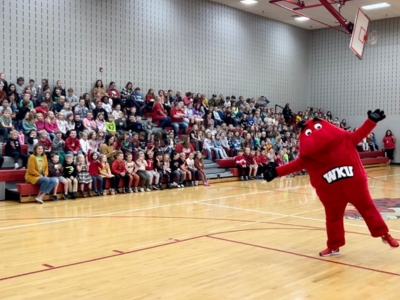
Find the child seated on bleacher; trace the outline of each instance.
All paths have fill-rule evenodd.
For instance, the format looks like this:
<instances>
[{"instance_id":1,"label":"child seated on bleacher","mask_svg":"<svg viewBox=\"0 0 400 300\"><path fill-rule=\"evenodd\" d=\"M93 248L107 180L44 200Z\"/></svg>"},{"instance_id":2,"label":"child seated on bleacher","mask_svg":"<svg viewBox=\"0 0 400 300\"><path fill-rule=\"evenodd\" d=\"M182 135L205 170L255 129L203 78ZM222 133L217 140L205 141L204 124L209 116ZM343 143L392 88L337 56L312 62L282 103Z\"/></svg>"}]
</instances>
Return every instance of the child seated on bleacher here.
<instances>
[{"instance_id":1,"label":"child seated on bleacher","mask_svg":"<svg viewBox=\"0 0 400 300\"><path fill-rule=\"evenodd\" d=\"M99 173L99 169L101 166L101 164L99 160L99 156L97 152L93 152L88 155L89 167L88 172L92 179L92 187L95 194L99 196L103 196L104 195L103 188L103 179L100 175Z\"/></svg>"},{"instance_id":2,"label":"child seated on bleacher","mask_svg":"<svg viewBox=\"0 0 400 300\"><path fill-rule=\"evenodd\" d=\"M7 110L5 111L4 111L2 116L0 118L0 129L4 138L4 143L6 143L8 139L9 134L14 128L13 123L12 125L11 113Z\"/></svg>"},{"instance_id":3,"label":"child seated on bleacher","mask_svg":"<svg viewBox=\"0 0 400 300\"><path fill-rule=\"evenodd\" d=\"M49 177L54 177L57 181L57 182L54 188L53 198L54 202L58 200L57 194L58 184L61 183L64 185L64 189L63 198L64 200L68 200L68 184L67 180L63 177L64 174L63 167L59 160L59 156L56 152L51 154L51 159L49 162Z\"/></svg>"},{"instance_id":4,"label":"child seated on bleacher","mask_svg":"<svg viewBox=\"0 0 400 300\"><path fill-rule=\"evenodd\" d=\"M43 130L39 132L39 139L38 143L42 145L44 150L44 154L48 157L49 157L51 152L52 152L52 142L51 140L47 138L48 134L46 130Z\"/></svg>"},{"instance_id":5,"label":"child seated on bleacher","mask_svg":"<svg viewBox=\"0 0 400 300\"><path fill-rule=\"evenodd\" d=\"M28 155L31 155L33 153L33 149L34 147L38 142L37 134L36 130L32 130L29 132L29 136L27 141L28 145Z\"/></svg>"},{"instance_id":6,"label":"child seated on bleacher","mask_svg":"<svg viewBox=\"0 0 400 300\"><path fill-rule=\"evenodd\" d=\"M189 154L188 158L186 158L186 161L187 169L191 174L192 182L192 186L195 185L197 186L198 184L198 177L199 177L198 173L194 164L195 164L194 157L194 152L193 152ZM197 180L195 180L196 176L197 174ZM182 158L182 153L181 156Z\"/></svg>"},{"instance_id":7,"label":"child seated on bleacher","mask_svg":"<svg viewBox=\"0 0 400 300\"><path fill-rule=\"evenodd\" d=\"M147 164L146 169L146 171L150 178L150 187L153 183L152 189L153 187L153 190L159 190L160 188L160 175L155 169L154 153L153 151L149 151L148 153L148 157L146 160ZM154 185L153 182L153 177L154 179Z\"/></svg>"},{"instance_id":8,"label":"child seated on bleacher","mask_svg":"<svg viewBox=\"0 0 400 300\"><path fill-rule=\"evenodd\" d=\"M125 161L125 165L127 172L128 175L130 179L129 182L129 192L132 193L132 192L137 193L138 191L138 186L140 178L136 173L137 168L136 164L133 160L133 158L132 153L127 153L125 156L126 160ZM132 189L133 186L133 191Z\"/></svg>"},{"instance_id":9,"label":"child seated on bleacher","mask_svg":"<svg viewBox=\"0 0 400 300\"><path fill-rule=\"evenodd\" d=\"M127 174L126 166L124 160L124 156L122 152L123 151L117 151L115 154L115 159L112 163L111 169L112 173L115 177L116 185L116 194L119 194L119 189L118 191L120 180L123 179L124 181L124 188L121 190L126 193L127 193L131 192L129 191L130 185L129 187L130 177L128 173Z\"/></svg>"},{"instance_id":10,"label":"child seated on bleacher","mask_svg":"<svg viewBox=\"0 0 400 300\"><path fill-rule=\"evenodd\" d=\"M236 155L235 160L236 167L237 167L239 171L239 175L242 181L245 180L249 180L249 171L250 169L246 162L246 160L243 154L244 154L243 150L241 149L238 150L238 155Z\"/></svg>"},{"instance_id":11,"label":"child seated on bleacher","mask_svg":"<svg viewBox=\"0 0 400 300\"><path fill-rule=\"evenodd\" d=\"M267 161L266 153L264 149L263 151L257 150L254 158L258 166L256 179L262 179L263 177L264 172L266 171L268 166Z\"/></svg>"},{"instance_id":12,"label":"child seated on bleacher","mask_svg":"<svg viewBox=\"0 0 400 300\"><path fill-rule=\"evenodd\" d=\"M161 152L157 152L156 155L156 159L154 160L155 168L155 172L156 170L159 174L159 186L160 190L163 190L163 186L162 183L164 178L165 178L167 183L167 187L171 188L170 187L170 178L169 173L165 172L164 173L164 168L163 153Z\"/></svg>"},{"instance_id":13,"label":"child seated on bleacher","mask_svg":"<svg viewBox=\"0 0 400 300\"><path fill-rule=\"evenodd\" d=\"M94 196L92 192L92 179L89 173L88 172L88 167L85 158L86 157L82 154L78 154L77 157L77 162L76 166L77 172L77 179L80 186L81 194L82 198L86 198L86 195L84 189L84 185L87 184L88 186L88 194L86 194L90 197Z\"/></svg>"},{"instance_id":14,"label":"child seated on bleacher","mask_svg":"<svg viewBox=\"0 0 400 300\"><path fill-rule=\"evenodd\" d=\"M175 176L175 180L172 185L174 185L178 187L179 188L184 188L185 173L181 170L182 162L180 158L180 154L177 152L176 151L173 155L173 159L171 161L170 166L172 173L172 181Z\"/></svg>"},{"instance_id":15,"label":"child seated on bleacher","mask_svg":"<svg viewBox=\"0 0 400 300\"><path fill-rule=\"evenodd\" d=\"M110 181L110 193L111 195L115 195L116 184L115 183L115 177L111 172L110 165L109 165L107 160L107 156L103 154L100 155L100 160L99 173L100 175L103 179L103 190L105 190L104 186L105 188L106 179L109 179ZM103 195L106 195L104 191Z\"/></svg>"},{"instance_id":16,"label":"child seated on bleacher","mask_svg":"<svg viewBox=\"0 0 400 300\"><path fill-rule=\"evenodd\" d=\"M197 152L196 158L194 164L194 165L197 170L199 177L199 179L203 181L204 186L210 186L210 184L208 183L206 174L204 169L203 156L201 152Z\"/></svg>"},{"instance_id":17,"label":"child seated on bleacher","mask_svg":"<svg viewBox=\"0 0 400 300\"><path fill-rule=\"evenodd\" d=\"M76 166L73 162L73 155L68 153L65 157L65 161L63 166L64 176L66 179L68 183L68 190L70 194L72 199L76 199L77 195L78 186L78 182L76 177L77 175L77 170Z\"/></svg>"},{"instance_id":18,"label":"child seated on bleacher","mask_svg":"<svg viewBox=\"0 0 400 300\"><path fill-rule=\"evenodd\" d=\"M11 156L14 160L14 169L20 169L19 160L20 158L22 160L22 164L21 168L25 169L27 166L28 156L22 153L21 151L21 147L18 134L18 131L14 130L13 129L10 134L5 146L5 155L7 156Z\"/></svg>"},{"instance_id":19,"label":"child seated on bleacher","mask_svg":"<svg viewBox=\"0 0 400 300\"><path fill-rule=\"evenodd\" d=\"M158 160L159 170L162 166L163 176L165 178L167 178L168 188L177 187L177 183L175 182L173 182L173 178L172 171L170 166L171 164L170 155L165 153L163 159L160 159Z\"/></svg>"},{"instance_id":20,"label":"child seated on bleacher","mask_svg":"<svg viewBox=\"0 0 400 300\"><path fill-rule=\"evenodd\" d=\"M52 145L52 152L56 153L59 155L60 163L63 163L65 158L65 151L64 153L65 142L62 138L62 132L58 130L56 131L55 132L55 137L53 138ZM28 142L29 144L29 140L28 138Z\"/></svg>"},{"instance_id":21,"label":"child seated on bleacher","mask_svg":"<svg viewBox=\"0 0 400 300\"><path fill-rule=\"evenodd\" d=\"M194 184L192 174L188 167L186 160L186 154L184 153L180 153L181 164L180 169L184 174L183 176L184 180L184 186L189 186L188 181L192 187ZM185 180L188 176L189 180Z\"/></svg>"}]
</instances>

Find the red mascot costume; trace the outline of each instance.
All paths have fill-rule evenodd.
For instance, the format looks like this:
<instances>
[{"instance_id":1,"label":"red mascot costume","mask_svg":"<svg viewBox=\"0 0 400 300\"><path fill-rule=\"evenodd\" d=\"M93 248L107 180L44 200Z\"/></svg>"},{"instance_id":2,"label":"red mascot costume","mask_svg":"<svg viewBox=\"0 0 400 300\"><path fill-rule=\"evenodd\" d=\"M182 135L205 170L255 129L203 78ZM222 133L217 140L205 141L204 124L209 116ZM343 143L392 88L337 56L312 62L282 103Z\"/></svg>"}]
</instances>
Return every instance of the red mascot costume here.
<instances>
[{"instance_id":1,"label":"red mascot costume","mask_svg":"<svg viewBox=\"0 0 400 300\"><path fill-rule=\"evenodd\" d=\"M386 117L383 111L375 110L374 112L368 111L368 118L360 128L350 133L339 128L326 121L315 118L299 125L301 129L299 141L300 146L299 157L289 164L279 167L272 166L264 173L264 178L268 181L306 169L309 174L311 183L325 208L327 237L327 249L320 252L320 256L340 255L339 248L345 244L344 215L347 204L351 203L359 212L365 221L373 237L381 237L383 242L388 244L392 247L399 247L399 242L389 235L389 230L371 198L368 188L367 177L356 148L360 141L370 133L377 123Z\"/></svg>"}]
</instances>

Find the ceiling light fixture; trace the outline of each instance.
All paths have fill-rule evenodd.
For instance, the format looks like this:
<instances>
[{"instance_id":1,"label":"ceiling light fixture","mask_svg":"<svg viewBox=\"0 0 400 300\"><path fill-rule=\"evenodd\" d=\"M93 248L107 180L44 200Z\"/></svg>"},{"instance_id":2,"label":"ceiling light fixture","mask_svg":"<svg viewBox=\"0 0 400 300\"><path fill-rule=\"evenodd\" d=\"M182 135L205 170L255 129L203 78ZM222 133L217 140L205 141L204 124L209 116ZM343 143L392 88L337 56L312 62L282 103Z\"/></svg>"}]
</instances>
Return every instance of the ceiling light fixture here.
<instances>
[{"instance_id":1,"label":"ceiling light fixture","mask_svg":"<svg viewBox=\"0 0 400 300\"><path fill-rule=\"evenodd\" d=\"M298 21L307 21L311 19L306 17L300 16L298 17L293 18Z\"/></svg>"},{"instance_id":2,"label":"ceiling light fixture","mask_svg":"<svg viewBox=\"0 0 400 300\"><path fill-rule=\"evenodd\" d=\"M259 2L256 0L241 0L240 2L244 4L255 4Z\"/></svg>"},{"instance_id":3,"label":"ceiling light fixture","mask_svg":"<svg viewBox=\"0 0 400 300\"><path fill-rule=\"evenodd\" d=\"M361 7L362 9L367 10L379 9L380 8L390 7L391 5L385 2L383 3L381 3L370 5L365 6Z\"/></svg>"}]
</instances>

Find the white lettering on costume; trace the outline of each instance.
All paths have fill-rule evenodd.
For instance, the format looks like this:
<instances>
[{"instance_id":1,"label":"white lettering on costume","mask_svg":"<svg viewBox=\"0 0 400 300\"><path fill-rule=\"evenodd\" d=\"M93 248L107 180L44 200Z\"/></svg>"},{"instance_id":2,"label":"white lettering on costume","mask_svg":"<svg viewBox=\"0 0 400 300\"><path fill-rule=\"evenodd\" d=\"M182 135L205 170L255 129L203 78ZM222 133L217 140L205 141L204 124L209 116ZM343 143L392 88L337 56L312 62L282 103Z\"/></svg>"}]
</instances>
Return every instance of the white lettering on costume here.
<instances>
[{"instance_id":1,"label":"white lettering on costume","mask_svg":"<svg viewBox=\"0 0 400 300\"><path fill-rule=\"evenodd\" d=\"M331 184L335 182L340 180L354 177L353 166L344 166L342 167L337 167L330 170L323 175L323 177L328 184Z\"/></svg>"}]
</instances>

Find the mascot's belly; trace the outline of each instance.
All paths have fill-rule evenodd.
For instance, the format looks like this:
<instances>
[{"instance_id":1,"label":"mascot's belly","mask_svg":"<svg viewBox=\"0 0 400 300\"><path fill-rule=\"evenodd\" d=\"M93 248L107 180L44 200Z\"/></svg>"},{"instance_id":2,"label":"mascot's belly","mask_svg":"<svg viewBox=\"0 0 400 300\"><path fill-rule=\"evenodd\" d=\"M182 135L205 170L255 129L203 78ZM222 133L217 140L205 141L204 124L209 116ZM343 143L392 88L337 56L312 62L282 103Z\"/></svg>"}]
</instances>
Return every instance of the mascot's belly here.
<instances>
[{"instance_id":1,"label":"mascot's belly","mask_svg":"<svg viewBox=\"0 0 400 300\"><path fill-rule=\"evenodd\" d=\"M310 176L311 185L315 188L318 195L323 201L331 199L334 200L338 198L345 198L348 200L358 196L362 196L368 192L367 178L358 153L353 146L354 151L336 152L325 160L324 158L317 161L311 161L307 162L307 170Z\"/></svg>"}]
</instances>

